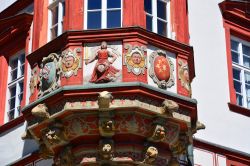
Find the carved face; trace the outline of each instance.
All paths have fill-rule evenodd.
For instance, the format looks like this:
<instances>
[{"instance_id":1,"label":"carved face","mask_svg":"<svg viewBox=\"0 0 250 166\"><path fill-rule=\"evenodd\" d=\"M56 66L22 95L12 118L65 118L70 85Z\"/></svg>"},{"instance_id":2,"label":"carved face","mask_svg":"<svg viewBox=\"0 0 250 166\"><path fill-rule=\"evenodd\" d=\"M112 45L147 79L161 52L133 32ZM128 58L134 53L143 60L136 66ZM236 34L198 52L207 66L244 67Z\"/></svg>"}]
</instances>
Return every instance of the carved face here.
<instances>
[{"instance_id":1,"label":"carved face","mask_svg":"<svg viewBox=\"0 0 250 166\"><path fill-rule=\"evenodd\" d=\"M131 57L132 58L132 62L135 64L140 64L142 60L142 59L141 55L137 52L134 52Z\"/></svg>"},{"instance_id":2,"label":"carved face","mask_svg":"<svg viewBox=\"0 0 250 166\"><path fill-rule=\"evenodd\" d=\"M109 144L104 144L106 145L103 145L102 151L105 153L107 153L111 152L112 148L113 147Z\"/></svg>"},{"instance_id":3,"label":"carved face","mask_svg":"<svg viewBox=\"0 0 250 166\"><path fill-rule=\"evenodd\" d=\"M66 56L64 59L64 63L66 68L71 68L73 66L74 62L75 61L73 56Z\"/></svg>"},{"instance_id":4,"label":"carved face","mask_svg":"<svg viewBox=\"0 0 250 166\"><path fill-rule=\"evenodd\" d=\"M107 48L107 44L104 40L101 44L101 49L106 49Z\"/></svg>"},{"instance_id":5,"label":"carved face","mask_svg":"<svg viewBox=\"0 0 250 166\"><path fill-rule=\"evenodd\" d=\"M183 75L186 82L189 82L189 73L187 69L185 71L184 69Z\"/></svg>"},{"instance_id":6,"label":"carved face","mask_svg":"<svg viewBox=\"0 0 250 166\"><path fill-rule=\"evenodd\" d=\"M153 158L157 157L158 153L158 151L154 146L153 148L152 146L148 148L147 151L146 155Z\"/></svg>"}]
</instances>

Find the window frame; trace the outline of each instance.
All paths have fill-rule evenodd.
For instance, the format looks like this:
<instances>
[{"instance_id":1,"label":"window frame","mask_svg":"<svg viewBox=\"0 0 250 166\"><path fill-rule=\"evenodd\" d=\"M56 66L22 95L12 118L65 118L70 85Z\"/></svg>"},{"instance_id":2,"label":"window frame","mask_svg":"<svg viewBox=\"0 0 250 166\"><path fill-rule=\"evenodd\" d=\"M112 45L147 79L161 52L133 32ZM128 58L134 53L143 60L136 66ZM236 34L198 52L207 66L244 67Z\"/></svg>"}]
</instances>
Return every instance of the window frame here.
<instances>
[{"instance_id":1,"label":"window frame","mask_svg":"<svg viewBox=\"0 0 250 166\"><path fill-rule=\"evenodd\" d=\"M24 83L25 65L25 52L26 51L22 50L20 51L19 51L15 54L9 58L8 73L7 85L6 92L7 90L6 95L5 117L4 119L5 123L17 118L18 117L21 115L20 109L21 107L21 103L24 98ZM11 72L12 70L10 65L11 61L16 60L16 58L18 62L17 65L17 78L13 80L11 78ZM16 95L11 98L15 97L15 101L14 108L10 110L10 89L14 87L16 87L15 94ZM12 119L11 120L10 115L11 111L14 111L14 115ZM24 61L22 64L21 61L23 55ZM22 95L22 99L19 99L20 95ZM22 70L21 67L23 67L23 73L20 71ZM21 82L23 87L21 88L20 87ZM22 93L21 90L22 89Z\"/></svg>"},{"instance_id":2,"label":"window frame","mask_svg":"<svg viewBox=\"0 0 250 166\"><path fill-rule=\"evenodd\" d=\"M147 18L147 16L153 17L152 18L152 32L156 33L162 36L165 36L159 33L158 32L158 20L159 20L167 24L166 29L167 27L166 32L166 36L164 37L171 37L171 33L170 18L170 0L151 0L152 10L152 14L146 12L144 8L144 10ZM157 6L157 2L160 1L166 3L166 9L167 7L166 16L166 20L163 19L158 17L157 14L158 11ZM147 20L146 23L147 25ZM147 27L146 29L148 30Z\"/></svg>"},{"instance_id":3,"label":"window frame","mask_svg":"<svg viewBox=\"0 0 250 166\"><path fill-rule=\"evenodd\" d=\"M64 30L63 24L64 22L64 15L66 14L65 11L66 7L65 9L65 0L49 0L48 11L48 42L54 39L62 34ZM57 18L58 16L57 21L58 19L57 24L52 25L52 9L53 9L58 6L57 16ZM53 38L52 34L51 29L55 28L57 25L57 35ZM64 4L64 10L63 8L63 2ZM63 12L64 11L64 14Z\"/></svg>"},{"instance_id":4,"label":"window frame","mask_svg":"<svg viewBox=\"0 0 250 166\"><path fill-rule=\"evenodd\" d=\"M101 11L101 27L98 29L107 29L107 15L108 11L113 11L120 10L121 12L121 18L120 18L121 20L120 25L122 26L115 28L119 28L123 26L122 24L123 22L123 0L120 0L121 4L121 7L119 8L112 8L108 9L107 6L107 0L102 0L101 9L98 9L88 10L88 1L90 0L84 0L84 26L84 30L92 30L87 28L88 27L87 23L88 25L88 12Z\"/></svg>"},{"instance_id":5,"label":"window frame","mask_svg":"<svg viewBox=\"0 0 250 166\"><path fill-rule=\"evenodd\" d=\"M239 58L239 62L238 64L232 60L232 72L233 70L234 69L240 71L240 80L236 80L237 81L241 83L241 95L243 99L242 99L243 104L241 106L238 102L237 99L237 95L238 93L234 87L233 87L235 91L236 100L236 104L245 108L250 109L250 107L248 107L247 100L250 96L248 97L247 98L246 85L247 85L245 77L245 73L249 73L250 75L250 66L248 67L244 66L243 56L243 46L241 45L245 45L250 47L250 42L244 40L240 38L236 37L232 35L231 34L230 41L230 45L232 41L235 41L239 43L238 54ZM230 46L231 60L232 58L232 49ZM234 80L235 81L234 75L232 75L233 82L234 84Z\"/></svg>"}]
</instances>

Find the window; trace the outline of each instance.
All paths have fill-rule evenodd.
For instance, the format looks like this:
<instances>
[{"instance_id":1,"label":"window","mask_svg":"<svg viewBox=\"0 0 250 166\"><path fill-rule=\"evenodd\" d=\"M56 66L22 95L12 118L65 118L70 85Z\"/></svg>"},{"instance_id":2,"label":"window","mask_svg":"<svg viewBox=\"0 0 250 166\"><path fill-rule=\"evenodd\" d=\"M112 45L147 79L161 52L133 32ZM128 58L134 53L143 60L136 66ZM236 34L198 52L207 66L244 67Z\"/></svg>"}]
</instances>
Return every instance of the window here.
<instances>
[{"instance_id":1,"label":"window","mask_svg":"<svg viewBox=\"0 0 250 166\"><path fill-rule=\"evenodd\" d=\"M63 30L63 21L65 14L65 1L63 0L50 0L50 4L48 8L49 8L49 16L48 14L49 22L49 35L48 39L51 40L62 34Z\"/></svg>"},{"instance_id":2,"label":"window","mask_svg":"<svg viewBox=\"0 0 250 166\"><path fill-rule=\"evenodd\" d=\"M122 13L121 7L122 5L122 0L85 0L85 7L86 5L85 12L86 10L85 15L85 24L84 22L85 28L83 29L93 29L110 28L121 27Z\"/></svg>"},{"instance_id":3,"label":"window","mask_svg":"<svg viewBox=\"0 0 250 166\"><path fill-rule=\"evenodd\" d=\"M250 108L250 43L247 42L243 40L233 37L231 39L231 53L232 59L233 75L233 79L234 87L236 94L236 100L238 105L248 108Z\"/></svg>"},{"instance_id":4,"label":"window","mask_svg":"<svg viewBox=\"0 0 250 166\"><path fill-rule=\"evenodd\" d=\"M9 60L9 71L8 86L7 90L8 90L7 104L7 108L8 112L7 111L8 117L8 121L9 121L19 116L20 114L20 107L21 101L23 98L23 90L24 84L23 86L24 74L25 56L26 55L22 52L14 56Z\"/></svg>"},{"instance_id":5,"label":"window","mask_svg":"<svg viewBox=\"0 0 250 166\"><path fill-rule=\"evenodd\" d=\"M144 0L144 9L146 13L146 29L153 32L157 33L163 36L168 36L168 21L166 20L170 20L168 18L168 10L169 12L168 5L169 7L167 0Z\"/></svg>"}]
</instances>

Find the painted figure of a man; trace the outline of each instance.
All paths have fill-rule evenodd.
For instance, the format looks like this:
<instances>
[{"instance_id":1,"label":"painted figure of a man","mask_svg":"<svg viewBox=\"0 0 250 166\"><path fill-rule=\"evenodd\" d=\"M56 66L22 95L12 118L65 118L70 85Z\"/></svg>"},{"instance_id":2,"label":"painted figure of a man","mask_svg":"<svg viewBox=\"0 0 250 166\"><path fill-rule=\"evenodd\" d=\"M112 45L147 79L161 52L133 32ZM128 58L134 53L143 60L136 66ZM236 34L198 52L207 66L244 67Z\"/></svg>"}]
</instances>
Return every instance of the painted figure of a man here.
<instances>
[{"instance_id":1,"label":"painted figure of a man","mask_svg":"<svg viewBox=\"0 0 250 166\"><path fill-rule=\"evenodd\" d=\"M116 79L116 75L119 71L119 70L112 66L113 62L117 59L117 55L107 50L107 44L104 40L101 44L101 49L96 52L93 57L92 57L86 61L85 62L86 65L96 60L97 60L97 62L95 66L89 82L94 83L104 83L113 81ZM110 60L109 58L110 56Z\"/></svg>"}]
</instances>

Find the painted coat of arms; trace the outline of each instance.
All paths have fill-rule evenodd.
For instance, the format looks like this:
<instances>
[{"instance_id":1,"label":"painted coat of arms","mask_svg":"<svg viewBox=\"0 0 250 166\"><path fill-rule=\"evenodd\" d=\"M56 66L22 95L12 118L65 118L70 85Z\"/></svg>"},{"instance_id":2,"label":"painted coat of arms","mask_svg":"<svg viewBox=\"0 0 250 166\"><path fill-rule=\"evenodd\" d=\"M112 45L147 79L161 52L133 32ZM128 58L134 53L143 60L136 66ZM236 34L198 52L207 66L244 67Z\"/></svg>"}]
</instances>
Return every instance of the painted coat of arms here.
<instances>
[{"instance_id":1,"label":"painted coat of arms","mask_svg":"<svg viewBox=\"0 0 250 166\"><path fill-rule=\"evenodd\" d=\"M169 57L167 57L166 52L161 50L156 50L158 51L154 51L150 56L149 63L150 61L151 67L150 65L149 75L158 86L159 88L164 89L172 87L175 84L174 79L173 73L174 71L174 65L172 61L171 61Z\"/></svg>"},{"instance_id":2,"label":"painted coat of arms","mask_svg":"<svg viewBox=\"0 0 250 166\"><path fill-rule=\"evenodd\" d=\"M40 78L39 91L38 96L41 97L51 92L59 87L59 80L60 70L58 66L58 63L59 57L56 53L52 53L48 56L43 58L41 65L40 74Z\"/></svg>"}]
</instances>

